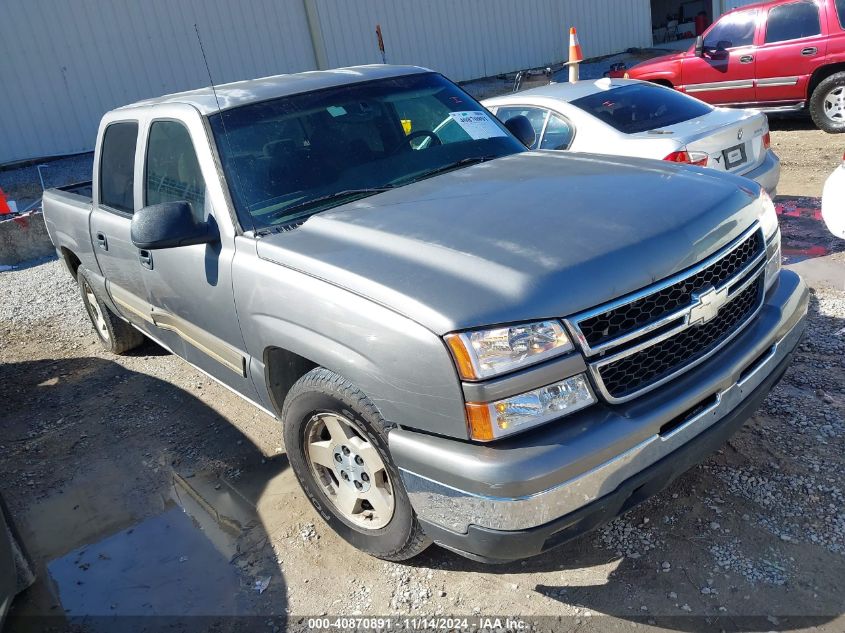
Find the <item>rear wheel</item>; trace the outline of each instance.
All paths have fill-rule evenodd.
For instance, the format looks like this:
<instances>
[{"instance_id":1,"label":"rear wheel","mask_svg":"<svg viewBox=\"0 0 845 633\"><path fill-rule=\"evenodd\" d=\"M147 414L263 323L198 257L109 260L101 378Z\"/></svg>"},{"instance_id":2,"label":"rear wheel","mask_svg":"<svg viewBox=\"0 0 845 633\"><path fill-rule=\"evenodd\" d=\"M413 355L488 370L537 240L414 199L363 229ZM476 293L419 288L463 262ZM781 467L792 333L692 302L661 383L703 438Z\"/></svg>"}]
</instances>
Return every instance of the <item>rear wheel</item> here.
<instances>
[{"instance_id":1,"label":"rear wheel","mask_svg":"<svg viewBox=\"0 0 845 633\"><path fill-rule=\"evenodd\" d=\"M104 349L116 354L122 354L137 347L143 342L144 338L142 334L111 311L97 295L93 285L86 271L80 267L77 273L77 279L83 303L99 340Z\"/></svg>"},{"instance_id":2,"label":"rear wheel","mask_svg":"<svg viewBox=\"0 0 845 633\"><path fill-rule=\"evenodd\" d=\"M845 72L840 72L832 75L821 82L815 89L810 98L810 113L814 122L819 129L829 133L840 133L845 132Z\"/></svg>"},{"instance_id":3,"label":"rear wheel","mask_svg":"<svg viewBox=\"0 0 845 633\"><path fill-rule=\"evenodd\" d=\"M286 449L291 466L309 500L330 527L353 546L378 558L395 561L408 559L423 551L430 543L419 525L396 467L391 460L387 447L387 424L369 398L343 377L318 367L302 377L291 389L285 401L282 414Z\"/></svg>"}]
</instances>

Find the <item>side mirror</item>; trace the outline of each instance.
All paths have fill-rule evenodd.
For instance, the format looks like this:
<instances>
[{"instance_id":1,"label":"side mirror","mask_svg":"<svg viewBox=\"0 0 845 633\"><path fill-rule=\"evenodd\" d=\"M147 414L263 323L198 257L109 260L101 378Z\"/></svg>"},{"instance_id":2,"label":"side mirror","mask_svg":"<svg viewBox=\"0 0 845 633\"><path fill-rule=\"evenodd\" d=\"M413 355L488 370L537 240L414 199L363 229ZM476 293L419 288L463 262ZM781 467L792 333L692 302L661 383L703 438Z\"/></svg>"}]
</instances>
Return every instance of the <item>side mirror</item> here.
<instances>
[{"instance_id":1,"label":"side mirror","mask_svg":"<svg viewBox=\"0 0 845 633\"><path fill-rule=\"evenodd\" d=\"M534 129L529 119L523 115L516 115L504 122L505 127L519 140L527 147L529 148L534 144L536 137Z\"/></svg>"},{"instance_id":2,"label":"side mirror","mask_svg":"<svg viewBox=\"0 0 845 633\"><path fill-rule=\"evenodd\" d=\"M694 50L695 57L703 57L704 53L704 43L703 36L699 36L696 38Z\"/></svg>"},{"instance_id":3,"label":"side mirror","mask_svg":"<svg viewBox=\"0 0 845 633\"><path fill-rule=\"evenodd\" d=\"M185 201L160 203L142 208L133 215L130 228L131 239L136 248L148 250L161 249L216 242L218 238L217 233L209 223L197 221L189 203Z\"/></svg>"}]
</instances>

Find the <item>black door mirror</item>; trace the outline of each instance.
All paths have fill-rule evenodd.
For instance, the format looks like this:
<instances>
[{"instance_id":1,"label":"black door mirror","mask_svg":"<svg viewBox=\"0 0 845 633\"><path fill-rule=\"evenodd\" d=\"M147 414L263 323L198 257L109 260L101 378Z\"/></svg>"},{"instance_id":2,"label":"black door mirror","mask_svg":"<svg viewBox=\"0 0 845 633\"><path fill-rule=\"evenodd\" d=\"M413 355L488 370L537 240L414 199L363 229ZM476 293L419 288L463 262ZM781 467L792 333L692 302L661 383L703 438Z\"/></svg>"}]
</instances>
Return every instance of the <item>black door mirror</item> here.
<instances>
[{"instance_id":1,"label":"black door mirror","mask_svg":"<svg viewBox=\"0 0 845 633\"><path fill-rule=\"evenodd\" d=\"M703 57L704 53L704 43L703 36L699 36L696 38L694 52L696 57Z\"/></svg>"},{"instance_id":2,"label":"black door mirror","mask_svg":"<svg viewBox=\"0 0 845 633\"><path fill-rule=\"evenodd\" d=\"M504 124L507 129L519 140L529 149L534 144L536 137L534 129L529 119L523 115L517 115L508 119Z\"/></svg>"},{"instance_id":3,"label":"black door mirror","mask_svg":"<svg viewBox=\"0 0 845 633\"><path fill-rule=\"evenodd\" d=\"M217 231L209 223L196 220L190 204L184 201L162 203L145 207L134 213L131 223L131 239L136 248L148 250L170 248L215 242L218 238Z\"/></svg>"}]
</instances>

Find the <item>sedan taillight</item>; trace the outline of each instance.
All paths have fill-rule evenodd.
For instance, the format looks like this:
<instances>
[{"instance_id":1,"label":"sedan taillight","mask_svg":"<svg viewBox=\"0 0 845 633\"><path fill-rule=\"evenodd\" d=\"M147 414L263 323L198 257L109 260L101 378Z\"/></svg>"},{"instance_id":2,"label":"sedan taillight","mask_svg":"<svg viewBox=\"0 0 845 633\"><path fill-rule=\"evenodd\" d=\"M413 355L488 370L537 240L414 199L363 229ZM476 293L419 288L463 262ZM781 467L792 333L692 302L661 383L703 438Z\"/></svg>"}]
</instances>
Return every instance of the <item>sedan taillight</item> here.
<instances>
[{"instance_id":1,"label":"sedan taillight","mask_svg":"<svg viewBox=\"0 0 845 633\"><path fill-rule=\"evenodd\" d=\"M766 132L762 140L763 144L763 148L766 150L770 149L771 145L771 137L770 132Z\"/></svg>"},{"instance_id":2,"label":"sedan taillight","mask_svg":"<svg viewBox=\"0 0 845 633\"><path fill-rule=\"evenodd\" d=\"M703 167L707 165L709 156L703 152L689 152L685 150L682 150L671 153L662 160L678 163L689 164Z\"/></svg>"}]
</instances>

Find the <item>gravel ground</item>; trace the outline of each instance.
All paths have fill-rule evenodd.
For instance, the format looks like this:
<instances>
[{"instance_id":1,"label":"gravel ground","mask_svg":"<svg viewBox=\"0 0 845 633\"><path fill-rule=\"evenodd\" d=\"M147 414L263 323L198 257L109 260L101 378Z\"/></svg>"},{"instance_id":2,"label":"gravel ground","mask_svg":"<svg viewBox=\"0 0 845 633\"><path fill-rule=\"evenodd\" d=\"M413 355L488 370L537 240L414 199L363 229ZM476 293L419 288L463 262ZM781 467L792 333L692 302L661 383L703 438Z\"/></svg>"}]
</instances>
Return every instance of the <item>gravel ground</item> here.
<instances>
[{"instance_id":1,"label":"gravel ground","mask_svg":"<svg viewBox=\"0 0 845 633\"><path fill-rule=\"evenodd\" d=\"M827 288L815 289L808 334L789 373L751 421L718 453L646 503L595 532L537 559L493 567L476 564L434 547L406 565L380 562L351 549L316 518L285 464L277 423L151 343L125 358L101 352L87 322L73 282L58 261L51 260L1 274L0 395L7 404L0 443L0 479L14 513L21 518L26 540L43 562L159 512L172 472L195 482L206 477L237 490L251 490L264 465L274 465L272 485L262 479L256 517L239 539L235 557L250 613L285 618L289 628L307 630L309 615L460 615L477 619L488 614L524 617L537 630L616 630L630 626L668 630L793 630L811 626L836 632L843 629L845 517L843 510L845 435L845 293ZM30 614L49 612L61 598L42 582L17 602L8 630L31 630ZM93 503L79 526L68 518L67 499ZM68 524L60 540L45 538L45 515ZM845 253L832 256L845 271ZM253 586L272 578L260 595Z\"/></svg>"}]
</instances>

